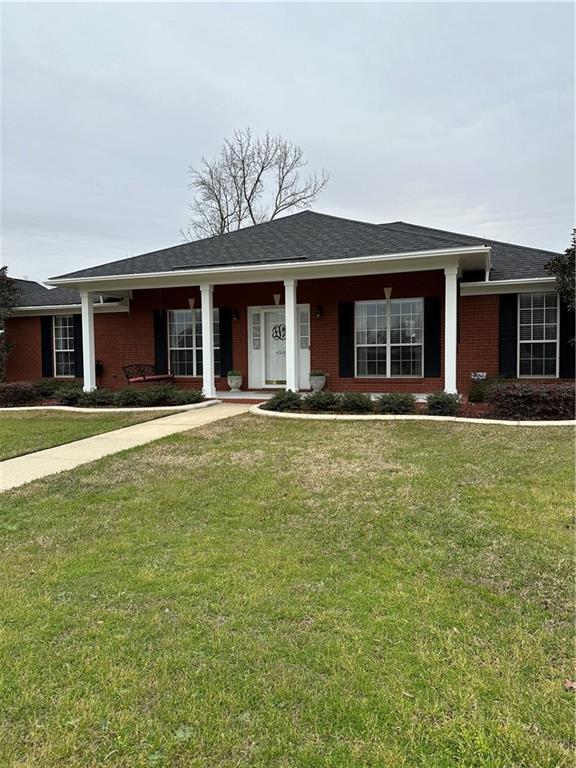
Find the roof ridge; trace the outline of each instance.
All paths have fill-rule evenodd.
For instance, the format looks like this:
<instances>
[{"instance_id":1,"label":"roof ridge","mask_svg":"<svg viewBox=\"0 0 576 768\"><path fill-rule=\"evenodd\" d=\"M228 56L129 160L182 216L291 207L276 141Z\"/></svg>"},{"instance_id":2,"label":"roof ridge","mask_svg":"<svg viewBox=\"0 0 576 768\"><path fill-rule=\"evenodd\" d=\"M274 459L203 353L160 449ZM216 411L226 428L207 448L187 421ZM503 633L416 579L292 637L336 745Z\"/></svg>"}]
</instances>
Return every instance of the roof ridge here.
<instances>
[{"instance_id":1,"label":"roof ridge","mask_svg":"<svg viewBox=\"0 0 576 768\"><path fill-rule=\"evenodd\" d=\"M298 216L309 215L341 221L347 221L351 223L374 227L379 226L374 223L342 218L338 216L318 212L310 209L307 209L284 216L255 224L218 235L214 235L196 240L192 240L130 256L128 256L123 259L115 259L104 263L96 264L91 267L87 267L73 272L54 276L48 279L57 279L61 277L72 277L78 272L82 272L86 269L90 269L98 267L103 267L120 262L126 262L144 256L152 254L158 254L188 245L192 245L217 239L227 238L242 232L250 231L266 225L272 225L285 220L294 218Z\"/></svg>"},{"instance_id":2,"label":"roof ridge","mask_svg":"<svg viewBox=\"0 0 576 768\"><path fill-rule=\"evenodd\" d=\"M410 231L411 234L417 237L442 241L442 237L437 234L432 234L421 232L416 232ZM404 224L404 222L396 222L388 224L383 224L377 225L381 228L384 228L393 231L398 231L398 228L391 225L396 224ZM446 233L451 234L457 237L466 239L471 237L466 235L455 233ZM429 229L430 232L435 232L435 230L431 228L422 227L422 229ZM404 232L409 232L406 229L400 228ZM418 225L407 225L410 227L414 226L418 227ZM472 237L472 239L477 239Z\"/></svg>"},{"instance_id":3,"label":"roof ridge","mask_svg":"<svg viewBox=\"0 0 576 768\"><path fill-rule=\"evenodd\" d=\"M552 255L557 255L560 253L546 249L533 247L505 241L502 241L475 235L468 235L449 230L427 227L423 225L413 224L408 222L398 221L380 225L381 226L399 225L402 227L414 228L456 237L465 237L469 239L486 243L491 243L504 246L534 251L540 253L548 253ZM431 237L436 237L436 235L428 235ZM407 231L405 228L403 231Z\"/></svg>"},{"instance_id":4,"label":"roof ridge","mask_svg":"<svg viewBox=\"0 0 576 768\"><path fill-rule=\"evenodd\" d=\"M367 226L375 227L382 226L371 222L354 219L347 217L343 217L312 210L310 209L305 210L298 213L305 214L309 214L339 221L346 221L350 223L366 225ZM288 218L287 216L282 218Z\"/></svg>"}]
</instances>

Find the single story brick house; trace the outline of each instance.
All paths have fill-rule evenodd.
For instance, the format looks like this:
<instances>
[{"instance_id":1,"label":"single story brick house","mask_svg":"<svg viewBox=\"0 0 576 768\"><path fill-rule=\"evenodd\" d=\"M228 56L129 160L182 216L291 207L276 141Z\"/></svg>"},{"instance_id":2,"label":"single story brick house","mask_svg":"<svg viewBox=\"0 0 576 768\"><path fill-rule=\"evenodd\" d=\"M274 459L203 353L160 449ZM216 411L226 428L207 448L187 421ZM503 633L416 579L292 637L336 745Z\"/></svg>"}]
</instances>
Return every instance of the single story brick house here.
<instances>
[{"instance_id":1,"label":"single story brick house","mask_svg":"<svg viewBox=\"0 0 576 768\"><path fill-rule=\"evenodd\" d=\"M242 372L244 389L308 389L311 369L326 372L330 390L371 392L408 391L420 394L441 390L466 394L476 374L545 380L574 379L574 315L560 305L553 280L543 267L556 253L399 222L372 224L306 211L238 231L84 269L50 279L52 289L21 280L21 304L7 323L6 334L14 346L7 360L8 381L50 377L82 379L87 391L99 386L114 388L126 385L126 371L136 364L147 365L156 376L172 376L179 385L202 388L209 398L226 388L226 373L233 368Z\"/></svg>"}]
</instances>

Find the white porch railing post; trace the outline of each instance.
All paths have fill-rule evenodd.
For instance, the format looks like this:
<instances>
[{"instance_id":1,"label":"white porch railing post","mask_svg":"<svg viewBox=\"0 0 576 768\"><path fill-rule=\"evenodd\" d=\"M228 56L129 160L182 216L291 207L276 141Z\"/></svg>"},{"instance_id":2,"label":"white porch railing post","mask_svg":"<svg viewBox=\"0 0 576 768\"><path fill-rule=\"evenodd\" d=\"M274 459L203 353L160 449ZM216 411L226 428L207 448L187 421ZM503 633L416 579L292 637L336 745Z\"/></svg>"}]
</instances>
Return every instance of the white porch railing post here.
<instances>
[{"instance_id":1,"label":"white porch railing post","mask_svg":"<svg viewBox=\"0 0 576 768\"><path fill-rule=\"evenodd\" d=\"M213 285L200 285L201 296L202 340L203 382L203 392L206 397L215 397L216 393L214 378L214 345L213 322Z\"/></svg>"},{"instance_id":2,"label":"white porch railing post","mask_svg":"<svg viewBox=\"0 0 576 768\"><path fill-rule=\"evenodd\" d=\"M445 307L444 330L444 390L448 393L457 393L457 285L458 267L454 266L444 268L445 278Z\"/></svg>"},{"instance_id":3,"label":"white porch railing post","mask_svg":"<svg viewBox=\"0 0 576 768\"><path fill-rule=\"evenodd\" d=\"M286 335L286 389L294 392L298 391L298 322L297 299L297 280L284 280L285 296L285 313Z\"/></svg>"},{"instance_id":4,"label":"white porch railing post","mask_svg":"<svg viewBox=\"0 0 576 768\"><path fill-rule=\"evenodd\" d=\"M90 392L96 389L95 343L94 334L94 313L93 294L86 291L81 291L82 336L83 354L83 391Z\"/></svg>"}]
</instances>

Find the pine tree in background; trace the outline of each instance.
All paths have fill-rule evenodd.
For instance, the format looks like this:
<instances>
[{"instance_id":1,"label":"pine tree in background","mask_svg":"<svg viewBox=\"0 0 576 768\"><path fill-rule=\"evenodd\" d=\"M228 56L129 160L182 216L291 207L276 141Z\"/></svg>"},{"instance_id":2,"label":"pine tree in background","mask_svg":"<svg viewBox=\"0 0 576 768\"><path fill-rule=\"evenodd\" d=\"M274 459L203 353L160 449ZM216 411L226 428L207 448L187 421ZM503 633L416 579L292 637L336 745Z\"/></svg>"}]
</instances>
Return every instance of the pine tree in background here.
<instances>
[{"instance_id":1,"label":"pine tree in background","mask_svg":"<svg viewBox=\"0 0 576 768\"><path fill-rule=\"evenodd\" d=\"M576 228L572 233L572 241L570 246L566 250L564 254L559 255L546 264L545 268L550 274L556 278L557 284L557 290L563 303L567 306L570 311L576 311L576 262L575 258L576 238Z\"/></svg>"},{"instance_id":2,"label":"pine tree in background","mask_svg":"<svg viewBox=\"0 0 576 768\"><path fill-rule=\"evenodd\" d=\"M4 381L6 366L6 359L11 347L9 341L6 337L5 326L5 321L11 315L19 300L20 290L16 282L7 275L7 265L0 268L0 382Z\"/></svg>"}]
</instances>

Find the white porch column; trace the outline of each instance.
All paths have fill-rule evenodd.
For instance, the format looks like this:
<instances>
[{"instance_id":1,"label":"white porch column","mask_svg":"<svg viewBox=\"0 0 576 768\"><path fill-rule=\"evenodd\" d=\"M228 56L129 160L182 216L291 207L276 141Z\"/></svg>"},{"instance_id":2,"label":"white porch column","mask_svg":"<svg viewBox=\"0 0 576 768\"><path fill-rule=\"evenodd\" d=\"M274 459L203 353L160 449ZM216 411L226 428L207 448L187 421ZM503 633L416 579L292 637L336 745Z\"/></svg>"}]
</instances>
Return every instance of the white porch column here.
<instances>
[{"instance_id":1,"label":"white porch column","mask_svg":"<svg viewBox=\"0 0 576 768\"><path fill-rule=\"evenodd\" d=\"M96 390L95 350L94 331L94 311L93 294L86 291L81 291L82 336L83 354L83 391L88 392Z\"/></svg>"},{"instance_id":2,"label":"white porch column","mask_svg":"<svg viewBox=\"0 0 576 768\"><path fill-rule=\"evenodd\" d=\"M215 397L216 393L214 378L214 345L213 322L213 285L200 285L201 297L201 305L202 327L203 392L206 397Z\"/></svg>"},{"instance_id":3,"label":"white porch column","mask_svg":"<svg viewBox=\"0 0 576 768\"><path fill-rule=\"evenodd\" d=\"M457 286L458 266L452 266L444 268L445 278L445 307L444 330L444 390L448 393L457 393Z\"/></svg>"},{"instance_id":4,"label":"white porch column","mask_svg":"<svg viewBox=\"0 0 576 768\"><path fill-rule=\"evenodd\" d=\"M298 391L298 322L297 299L297 280L284 280L285 296L285 313L286 335L286 389L294 392Z\"/></svg>"}]
</instances>

